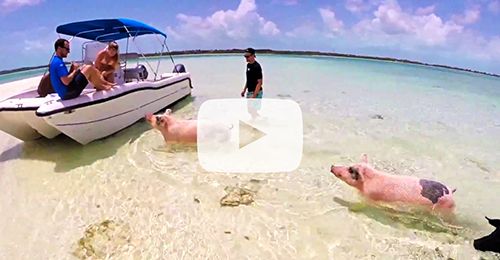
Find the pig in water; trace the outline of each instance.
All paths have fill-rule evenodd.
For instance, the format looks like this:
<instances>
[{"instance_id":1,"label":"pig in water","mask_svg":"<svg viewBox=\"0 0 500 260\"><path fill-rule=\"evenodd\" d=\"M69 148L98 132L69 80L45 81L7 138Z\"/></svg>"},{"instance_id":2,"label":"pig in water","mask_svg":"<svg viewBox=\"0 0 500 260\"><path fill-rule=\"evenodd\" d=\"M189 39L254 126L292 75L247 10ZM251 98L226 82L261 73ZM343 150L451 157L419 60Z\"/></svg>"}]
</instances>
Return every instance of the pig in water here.
<instances>
[{"instance_id":1,"label":"pig in water","mask_svg":"<svg viewBox=\"0 0 500 260\"><path fill-rule=\"evenodd\" d=\"M395 203L410 206L415 206L433 213L437 213L447 220L454 222L454 214L455 204L452 196L456 189L451 189L440 183L435 181L420 179L416 177L389 174L375 169L369 164L367 154L361 155L361 162L353 165L349 167L345 167L332 165L330 170L335 176L351 186L357 189L362 196L372 202Z\"/></svg>"},{"instance_id":2,"label":"pig in water","mask_svg":"<svg viewBox=\"0 0 500 260\"><path fill-rule=\"evenodd\" d=\"M198 120L183 120L175 118L171 114L171 109L167 109L165 113L161 115L146 114L146 119L156 130L160 131L167 143L196 144L198 140ZM232 127L217 123L209 124L204 123L204 126L203 139L213 141L224 142L229 140L231 136L230 130ZM204 137L208 133L213 134L209 137Z\"/></svg>"}]
</instances>

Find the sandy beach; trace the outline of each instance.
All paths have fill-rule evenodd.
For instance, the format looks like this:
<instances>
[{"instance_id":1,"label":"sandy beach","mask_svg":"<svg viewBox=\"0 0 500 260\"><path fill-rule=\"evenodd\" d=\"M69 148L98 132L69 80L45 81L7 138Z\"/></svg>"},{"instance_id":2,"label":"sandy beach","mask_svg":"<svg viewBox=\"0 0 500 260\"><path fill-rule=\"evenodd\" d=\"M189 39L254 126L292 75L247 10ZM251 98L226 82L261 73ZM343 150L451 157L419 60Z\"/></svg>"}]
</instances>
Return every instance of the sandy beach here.
<instances>
[{"instance_id":1,"label":"sandy beach","mask_svg":"<svg viewBox=\"0 0 500 260\"><path fill-rule=\"evenodd\" d=\"M8 96L30 89L36 89L42 77L43 76L36 76L38 77L33 77L29 78L6 83L0 84L0 99L3 99Z\"/></svg>"},{"instance_id":2,"label":"sandy beach","mask_svg":"<svg viewBox=\"0 0 500 260\"><path fill-rule=\"evenodd\" d=\"M53 139L24 143L0 131L0 259L84 259L83 254L93 255L94 259L448 259L462 260L499 259L494 254L478 252L472 246L473 239L489 234L492 230L483 216L499 217L500 163L499 144L500 128L493 124L500 116L500 81L488 77L385 62L357 60L274 56L263 55L258 58L264 69L266 98L291 98L301 105L304 123L304 150L300 167L292 172L242 174L206 171L199 163L196 150L183 147L168 149L160 133L143 120L113 136L82 146L62 135ZM456 189L458 228L446 226L420 216L397 214L373 208L353 210L361 199L353 189L334 177L327 168L333 164L349 164L358 161L361 153L368 153L375 167L394 173L441 181ZM193 96L173 107L173 114L179 118L196 118L198 109L205 100L238 97L244 84L244 62L241 55L176 58L192 73ZM246 188L255 194L249 205L226 206L221 203L232 187ZM40 76L0 85L0 97L38 86ZM159 71L172 71L172 64L163 61Z\"/></svg>"}]
</instances>

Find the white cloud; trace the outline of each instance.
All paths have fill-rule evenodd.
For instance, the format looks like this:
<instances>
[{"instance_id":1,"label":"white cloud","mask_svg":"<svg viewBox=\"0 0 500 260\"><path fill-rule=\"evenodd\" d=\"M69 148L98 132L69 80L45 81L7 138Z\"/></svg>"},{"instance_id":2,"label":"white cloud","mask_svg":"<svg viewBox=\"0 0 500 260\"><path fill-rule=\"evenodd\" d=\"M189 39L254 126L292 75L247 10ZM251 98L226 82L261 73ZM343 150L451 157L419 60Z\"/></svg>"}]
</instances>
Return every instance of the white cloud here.
<instances>
[{"instance_id":1,"label":"white cloud","mask_svg":"<svg viewBox=\"0 0 500 260\"><path fill-rule=\"evenodd\" d=\"M280 33L279 29L278 29L276 24L270 21L266 21L263 17L259 17L259 22L261 26L259 29L259 33L263 35L276 35Z\"/></svg>"},{"instance_id":2,"label":"white cloud","mask_svg":"<svg viewBox=\"0 0 500 260\"><path fill-rule=\"evenodd\" d=\"M24 48L25 50L48 49L46 48L53 49L52 45L57 38L57 34L54 30L52 32L45 27L36 27L21 31L16 31L11 33L6 37L2 40L8 41L4 43L0 42L2 46L8 47L8 46L16 48ZM6 43L10 42L10 44Z\"/></svg>"},{"instance_id":3,"label":"white cloud","mask_svg":"<svg viewBox=\"0 0 500 260\"><path fill-rule=\"evenodd\" d=\"M479 21L481 17L481 9L477 6L477 2L472 2L466 10L461 13L449 16L446 20L435 13L436 5L422 6L418 8L402 8L396 0L345 0L345 8L360 17L360 21L349 29L332 8L321 8L317 9L323 28L317 26L311 21L301 23L295 28L284 33L287 38L271 37L282 34L276 24L266 19L259 14L254 0L241 0L240 4L236 10L218 11L207 17L193 16L179 14L178 18L181 23L179 27L173 29L169 27L167 31L170 35L178 39L194 40L201 39L208 41L214 38L221 40L215 46L226 46L230 43L241 42L257 39L256 42L268 41L270 45L282 41L289 45L317 46L321 48L343 48L352 52L358 49L374 47L389 50L396 50L405 51L415 57L421 55L428 57L440 56L445 59L455 60L459 57L466 60L487 61L493 62L500 59L500 37L489 38L481 36L478 32L468 29L469 25ZM478 0L492 12L496 11L500 13L500 0ZM285 4L287 0L273 0L274 3ZM298 1L289 1L290 5Z\"/></svg>"},{"instance_id":4,"label":"white cloud","mask_svg":"<svg viewBox=\"0 0 500 260\"><path fill-rule=\"evenodd\" d=\"M365 10L365 4L364 6L363 0L347 0L345 6L346 9L354 13L359 13L363 11L364 8Z\"/></svg>"},{"instance_id":5,"label":"white cloud","mask_svg":"<svg viewBox=\"0 0 500 260\"><path fill-rule=\"evenodd\" d=\"M242 0L236 10L221 10L214 13L211 16L203 18L198 16L192 16L181 14L176 16L180 20L181 24L178 28L174 29L170 27L167 28L167 33L178 39L202 39L206 40L211 39L228 39L237 41L249 39L257 34L271 36L280 35L280 31L275 23L264 18L257 13L257 7L254 0Z\"/></svg>"},{"instance_id":6,"label":"white cloud","mask_svg":"<svg viewBox=\"0 0 500 260\"><path fill-rule=\"evenodd\" d=\"M371 46L389 49L394 48L416 54L435 55L452 60L463 59L473 61L500 61L500 36L489 38L482 36L477 32L466 27L480 19L480 9L476 6L470 7L461 14L452 15L450 20L445 21L434 13L435 6L430 6L419 8L414 12L407 10L403 10L396 0L388 0L378 6L377 10L373 13L374 17L363 19L351 28L348 35L351 41L361 47Z\"/></svg>"},{"instance_id":7,"label":"white cloud","mask_svg":"<svg viewBox=\"0 0 500 260\"><path fill-rule=\"evenodd\" d=\"M370 19L365 19L355 25L353 29L356 34L360 36L385 41L389 38L393 40L389 44L393 45L398 43L405 46L405 48L410 48L421 45L428 46L446 46L448 37L462 32L463 26L451 21L443 22L441 18L430 12L431 8L420 9L414 14L403 11L396 0L390 0L385 3L380 5L374 13L376 18Z\"/></svg>"},{"instance_id":8,"label":"white cloud","mask_svg":"<svg viewBox=\"0 0 500 260\"><path fill-rule=\"evenodd\" d=\"M43 50L44 48L44 47L41 42L42 41L36 40L33 41L29 40L24 40L24 45L25 45L24 49L27 51L32 51Z\"/></svg>"},{"instance_id":9,"label":"white cloud","mask_svg":"<svg viewBox=\"0 0 500 260\"><path fill-rule=\"evenodd\" d=\"M457 24L463 24L461 25L471 24L475 22L480 19L480 11L477 7L473 9L469 9L464 12L464 14L457 15L453 15L452 18Z\"/></svg>"},{"instance_id":10,"label":"white cloud","mask_svg":"<svg viewBox=\"0 0 500 260\"><path fill-rule=\"evenodd\" d=\"M360 14L369 10L373 7L376 6L382 2L384 0L346 0L345 7L348 10L353 13Z\"/></svg>"},{"instance_id":11,"label":"white cloud","mask_svg":"<svg viewBox=\"0 0 500 260\"><path fill-rule=\"evenodd\" d=\"M6 64L2 64L6 69L16 67L30 66L48 64L49 61L54 50L54 43L58 37L56 32L45 27L35 27L25 30L12 32L5 35L5 37L0 37L0 56ZM75 52L75 48L71 48L73 55ZM77 55L82 52L76 51ZM13 55L14 52L17 55Z\"/></svg>"},{"instance_id":12,"label":"white cloud","mask_svg":"<svg viewBox=\"0 0 500 260\"><path fill-rule=\"evenodd\" d=\"M495 59L500 60L500 37L496 36L489 41L487 45L486 44L487 49Z\"/></svg>"},{"instance_id":13,"label":"white cloud","mask_svg":"<svg viewBox=\"0 0 500 260\"><path fill-rule=\"evenodd\" d=\"M322 8L318 9L318 10L323 21L325 25L328 30L327 35L332 36L332 32L334 34L338 34L343 32L344 30L344 24L342 20L336 18L335 13L335 12L329 9L325 9Z\"/></svg>"},{"instance_id":14,"label":"white cloud","mask_svg":"<svg viewBox=\"0 0 500 260\"><path fill-rule=\"evenodd\" d=\"M307 38L312 36L318 33L318 31L315 26L313 22L306 22L304 23L298 27L294 28L292 31L286 32L286 36L294 38Z\"/></svg>"},{"instance_id":15,"label":"white cloud","mask_svg":"<svg viewBox=\"0 0 500 260\"><path fill-rule=\"evenodd\" d=\"M495 0L493 1L488 4L488 10L495 14L499 14L500 12L500 2L499 0Z\"/></svg>"},{"instance_id":16,"label":"white cloud","mask_svg":"<svg viewBox=\"0 0 500 260\"><path fill-rule=\"evenodd\" d=\"M282 4L290 6L295 5L296 5L300 2L297 0L272 0L271 3L272 4Z\"/></svg>"},{"instance_id":17,"label":"white cloud","mask_svg":"<svg viewBox=\"0 0 500 260\"><path fill-rule=\"evenodd\" d=\"M13 11L18 8L24 6L30 6L37 5L45 1L46 0L0 0L0 5L3 13L4 12L8 12Z\"/></svg>"},{"instance_id":18,"label":"white cloud","mask_svg":"<svg viewBox=\"0 0 500 260\"><path fill-rule=\"evenodd\" d=\"M298 4L298 0L283 0L283 3L286 5L294 5Z\"/></svg>"},{"instance_id":19,"label":"white cloud","mask_svg":"<svg viewBox=\"0 0 500 260\"><path fill-rule=\"evenodd\" d=\"M434 13L435 7L435 5L433 5L423 8L418 8L416 12L417 15L428 15Z\"/></svg>"}]
</instances>

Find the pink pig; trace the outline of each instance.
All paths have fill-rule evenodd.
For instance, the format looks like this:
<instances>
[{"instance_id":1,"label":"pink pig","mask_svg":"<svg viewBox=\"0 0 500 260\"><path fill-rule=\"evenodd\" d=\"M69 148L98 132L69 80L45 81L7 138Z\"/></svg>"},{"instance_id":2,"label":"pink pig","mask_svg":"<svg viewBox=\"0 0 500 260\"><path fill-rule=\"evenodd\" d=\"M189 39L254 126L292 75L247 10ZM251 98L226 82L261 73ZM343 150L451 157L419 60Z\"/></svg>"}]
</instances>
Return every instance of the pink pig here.
<instances>
[{"instance_id":1,"label":"pink pig","mask_svg":"<svg viewBox=\"0 0 500 260\"><path fill-rule=\"evenodd\" d=\"M368 157L366 153L361 156L361 162L348 167L337 166L331 165L331 171L335 176L351 186L357 189L362 196L374 202L396 203L400 203L411 206L420 206L421 208L430 212L435 212L443 214L446 219L452 221L454 220L454 214L455 204L452 196L457 189L453 190L439 182L428 180L420 179L416 177L389 174L375 169L368 163Z\"/></svg>"},{"instance_id":2,"label":"pink pig","mask_svg":"<svg viewBox=\"0 0 500 260\"><path fill-rule=\"evenodd\" d=\"M155 129L161 132L166 142L172 143L196 144L197 140L197 120L183 120L175 118L171 114L171 109L167 109L165 113L161 115L146 114L145 118L153 127Z\"/></svg>"},{"instance_id":3,"label":"pink pig","mask_svg":"<svg viewBox=\"0 0 500 260\"><path fill-rule=\"evenodd\" d=\"M233 126L215 122L204 122L201 132L198 134L198 120L194 119L186 120L180 119L173 117L171 109L167 109L165 113L160 115L147 114L144 116L154 129L160 131L164 138L165 142L170 143L175 143L191 145L197 144L198 141L205 142L212 142L223 143L229 141L231 137L231 130ZM199 136L201 136L201 140L197 140Z\"/></svg>"}]
</instances>

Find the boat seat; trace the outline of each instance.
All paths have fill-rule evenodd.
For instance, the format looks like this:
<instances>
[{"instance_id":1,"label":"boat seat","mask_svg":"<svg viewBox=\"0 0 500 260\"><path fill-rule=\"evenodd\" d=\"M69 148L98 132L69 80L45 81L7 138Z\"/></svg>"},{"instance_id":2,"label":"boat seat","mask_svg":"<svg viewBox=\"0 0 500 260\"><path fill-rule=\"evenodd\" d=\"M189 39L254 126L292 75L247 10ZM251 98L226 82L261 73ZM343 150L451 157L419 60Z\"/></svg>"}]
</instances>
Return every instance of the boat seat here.
<instances>
[{"instance_id":1,"label":"boat seat","mask_svg":"<svg viewBox=\"0 0 500 260\"><path fill-rule=\"evenodd\" d=\"M83 56L83 63L86 64L93 65L98 53L107 47L107 44L102 42L86 42L88 43L84 43L83 48L84 55Z\"/></svg>"},{"instance_id":2,"label":"boat seat","mask_svg":"<svg viewBox=\"0 0 500 260\"><path fill-rule=\"evenodd\" d=\"M130 82L135 79L135 80L139 81L143 81L147 79L148 75L148 73L147 69L143 64L139 64L134 68L126 68L123 70L125 75L124 78L126 82Z\"/></svg>"},{"instance_id":3,"label":"boat seat","mask_svg":"<svg viewBox=\"0 0 500 260\"><path fill-rule=\"evenodd\" d=\"M84 64L91 65L95 66L94 62L99 52L103 50L107 47L107 43L99 42L88 42L84 44L83 51L84 51L83 62ZM115 79L115 83L120 84L125 83L124 73L122 63L123 59L137 57L138 57L138 54L134 53L132 54L120 54L120 66L115 70L114 75Z\"/></svg>"},{"instance_id":4,"label":"boat seat","mask_svg":"<svg viewBox=\"0 0 500 260\"><path fill-rule=\"evenodd\" d=\"M123 53L125 54L120 54L120 69L123 76L124 81L126 82L130 82L134 80L141 81L147 79L148 73L146 67L141 64L139 64L139 54L137 53ZM135 67L127 67L127 63L131 62L129 61L136 61L136 63Z\"/></svg>"},{"instance_id":5,"label":"boat seat","mask_svg":"<svg viewBox=\"0 0 500 260\"><path fill-rule=\"evenodd\" d=\"M125 79L125 78L124 72L121 66L118 66L114 73L114 77L115 81L116 84L120 85L126 82Z\"/></svg>"}]
</instances>

